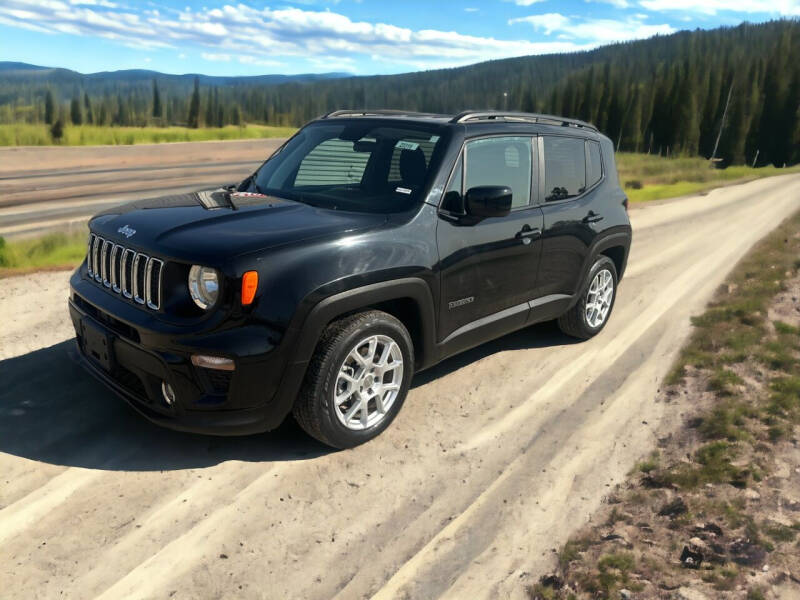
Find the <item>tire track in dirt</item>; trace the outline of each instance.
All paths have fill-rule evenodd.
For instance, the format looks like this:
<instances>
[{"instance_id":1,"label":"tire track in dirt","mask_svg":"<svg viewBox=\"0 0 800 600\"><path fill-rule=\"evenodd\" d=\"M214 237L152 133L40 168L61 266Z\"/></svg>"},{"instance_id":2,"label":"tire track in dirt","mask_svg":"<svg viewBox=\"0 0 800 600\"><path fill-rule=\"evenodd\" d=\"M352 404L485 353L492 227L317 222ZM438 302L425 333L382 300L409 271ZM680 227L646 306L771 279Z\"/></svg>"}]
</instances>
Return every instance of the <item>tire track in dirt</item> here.
<instances>
[{"instance_id":1,"label":"tire track in dirt","mask_svg":"<svg viewBox=\"0 0 800 600\"><path fill-rule=\"evenodd\" d=\"M613 318L600 337L575 345L546 324L525 330L478 348L418 376L402 413L383 437L350 452L324 453L294 429L241 440L220 440L165 432L139 420L99 387L72 372L61 345L49 348L45 331L38 351L29 342L19 351L5 349L0 369L13 385L0 393L0 467L12 475L2 495L10 502L0 512L0 575L9 598L63 594L76 598L163 597L174 591L174 598L206 596L305 598L355 597L462 598L521 597L532 570L547 567L551 548L591 514L606 486L620 479L671 422L680 407L654 403L659 381L689 331L688 316L702 309L705 300L748 247L800 205L799 175L730 187L712 194L632 211L635 245ZM24 318L53 321L45 302L53 290L39 286L46 307ZM37 382L19 381L38 367L42 371ZM0 292L0 313L10 305ZM51 393L60 385L63 399Z\"/></svg>"}]
</instances>

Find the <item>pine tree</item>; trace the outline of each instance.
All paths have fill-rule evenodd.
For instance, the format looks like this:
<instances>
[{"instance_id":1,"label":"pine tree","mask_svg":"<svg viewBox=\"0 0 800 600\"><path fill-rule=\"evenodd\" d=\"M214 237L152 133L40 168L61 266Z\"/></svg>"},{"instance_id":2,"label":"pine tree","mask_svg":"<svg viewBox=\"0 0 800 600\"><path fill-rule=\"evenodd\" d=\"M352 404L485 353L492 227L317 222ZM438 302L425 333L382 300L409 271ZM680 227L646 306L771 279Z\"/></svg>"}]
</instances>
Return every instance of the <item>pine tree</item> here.
<instances>
[{"instance_id":1,"label":"pine tree","mask_svg":"<svg viewBox=\"0 0 800 600\"><path fill-rule=\"evenodd\" d=\"M206 102L204 123L206 127L212 127L215 120L215 101L214 94L212 88L209 88L207 94Z\"/></svg>"},{"instance_id":2,"label":"pine tree","mask_svg":"<svg viewBox=\"0 0 800 600\"><path fill-rule=\"evenodd\" d=\"M157 82L155 77L152 82L153 90L153 100L152 117L159 120L162 116L162 106L160 94Z\"/></svg>"},{"instance_id":3,"label":"pine tree","mask_svg":"<svg viewBox=\"0 0 800 600\"><path fill-rule=\"evenodd\" d=\"M55 109L53 96L52 91L48 89L46 93L45 100L45 123L51 126L54 122L54 115Z\"/></svg>"},{"instance_id":4,"label":"pine tree","mask_svg":"<svg viewBox=\"0 0 800 600\"><path fill-rule=\"evenodd\" d=\"M86 114L86 124L94 124L94 118L92 106L88 93L84 91L84 107Z\"/></svg>"},{"instance_id":5,"label":"pine tree","mask_svg":"<svg viewBox=\"0 0 800 600\"><path fill-rule=\"evenodd\" d=\"M188 120L188 126L191 128L199 128L200 105L199 79L195 77L194 82L194 88L190 102Z\"/></svg>"},{"instance_id":6,"label":"pine tree","mask_svg":"<svg viewBox=\"0 0 800 600\"><path fill-rule=\"evenodd\" d=\"M81 110L80 103L77 97L73 97L70 104L70 119L73 125L82 125L82 114Z\"/></svg>"}]
</instances>

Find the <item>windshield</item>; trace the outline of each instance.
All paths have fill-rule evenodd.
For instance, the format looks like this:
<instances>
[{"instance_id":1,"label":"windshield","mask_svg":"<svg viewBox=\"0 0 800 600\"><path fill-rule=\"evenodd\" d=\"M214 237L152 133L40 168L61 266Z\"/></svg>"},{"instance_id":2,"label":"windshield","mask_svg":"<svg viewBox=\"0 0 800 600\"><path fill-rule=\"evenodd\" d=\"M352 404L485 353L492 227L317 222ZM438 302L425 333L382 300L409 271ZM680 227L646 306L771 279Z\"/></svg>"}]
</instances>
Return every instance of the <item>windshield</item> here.
<instances>
[{"instance_id":1,"label":"windshield","mask_svg":"<svg viewBox=\"0 0 800 600\"><path fill-rule=\"evenodd\" d=\"M261 193L283 197L327 208L373 212L395 212L405 210L420 200L426 184L435 171L443 146L440 128L423 124L393 125L349 121L336 123L313 124L302 130L260 168L249 187Z\"/></svg>"}]
</instances>

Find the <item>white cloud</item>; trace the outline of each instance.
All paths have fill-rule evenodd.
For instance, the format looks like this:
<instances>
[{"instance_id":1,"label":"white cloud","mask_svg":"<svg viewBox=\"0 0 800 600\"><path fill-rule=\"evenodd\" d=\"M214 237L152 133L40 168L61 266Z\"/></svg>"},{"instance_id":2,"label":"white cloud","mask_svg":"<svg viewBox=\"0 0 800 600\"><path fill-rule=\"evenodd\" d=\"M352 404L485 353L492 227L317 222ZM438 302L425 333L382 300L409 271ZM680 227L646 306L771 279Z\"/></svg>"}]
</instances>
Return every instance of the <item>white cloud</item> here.
<instances>
[{"instance_id":1,"label":"white cloud","mask_svg":"<svg viewBox=\"0 0 800 600\"><path fill-rule=\"evenodd\" d=\"M242 64L264 66L275 67L280 66L284 66L282 62L274 60L265 59L248 55L241 55L237 57L238 62Z\"/></svg>"},{"instance_id":2,"label":"white cloud","mask_svg":"<svg viewBox=\"0 0 800 600\"><path fill-rule=\"evenodd\" d=\"M539 3L546 1L547 0L514 0L516 5L523 6L530 6L534 4Z\"/></svg>"},{"instance_id":3,"label":"white cloud","mask_svg":"<svg viewBox=\"0 0 800 600\"><path fill-rule=\"evenodd\" d=\"M681 11L711 15L715 15L720 12L732 12L750 14L768 14L786 16L800 16L800 0L676 0L640 0L639 5L652 11Z\"/></svg>"},{"instance_id":4,"label":"white cloud","mask_svg":"<svg viewBox=\"0 0 800 600\"><path fill-rule=\"evenodd\" d=\"M479 9L475 7L465 7L464 10L466 12L477 12Z\"/></svg>"},{"instance_id":5,"label":"white cloud","mask_svg":"<svg viewBox=\"0 0 800 600\"><path fill-rule=\"evenodd\" d=\"M544 13L546 14L533 15L525 17L510 19L508 22L509 24L528 23L538 30L543 30L546 35L550 35L553 31L563 30L565 26L570 22L569 18L558 13Z\"/></svg>"},{"instance_id":6,"label":"white cloud","mask_svg":"<svg viewBox=\"0 0 800 600\"><path fill-rule=\"evenodd\" d=\"M597 2L611 5L617 8L623 9L628 8L632 5L628 0L585 0L588 2Z\"/></svg>"},{"instance_id":7,"label":"white cloud","mask_svg":"<svg viewBox=\"0 0 800 600\"><path fill-rule=\"evenodd\" d=\"M558 34L558 39L579 42L593 47L604 44L647 38L656 35L667 35L675 32L674 28L667 24L647 25L641 16L628 17L624 20L606 19L579 19L567 17L558 13L549 13L508 20L509 24L520 23L528 23L538 30L543 31L545 35Z\"/></svg>"},{"instance_id":8,"label":"white cloud","mask_svg":"<svg viewBox=\"0 0 800 600\"><path fill-rule=\"evenodd\" d=\"M119 6L115 3L111 2L107 0L69 0L70 4L75 5L98 6L108 8L116 8Z\"/></svg>"},{"instance_id":9,"label":"white cloud","mask_svg":"<svg viewBox=\"0 0 800 600\"><path fill-rule=\"evenodd\" d=\"M230 62L232 58L231 54L209 53L204 52L200 54L204 60L216 62Z\"/></svg>"},{"instance_id":10,"label":"white cloud","mask_svg":"<svg viewBox=\"0 0 800 600\"><path fill-rule=\"evenodd\" d=\"M415 30L390 24L355 21L344 15L332 11L306 10L298 8L258 8L242 3L212 8L195 8L136 11L128 8L93 8L85 2L76 7L63 0L3 0L0 4L0 23L45 31L104 38L138 48L199 46L207 49L208 56L250 56L252 60L271 61L297 56L311 64L317 57L331 57L333 64L340 64L346 57L359 56L388 64L400 64L423 68L452 66L505 57L583 50L589 46L569 40L534 42L525 39L505 40L431 29Z\"/></svg>"}]
</instances>

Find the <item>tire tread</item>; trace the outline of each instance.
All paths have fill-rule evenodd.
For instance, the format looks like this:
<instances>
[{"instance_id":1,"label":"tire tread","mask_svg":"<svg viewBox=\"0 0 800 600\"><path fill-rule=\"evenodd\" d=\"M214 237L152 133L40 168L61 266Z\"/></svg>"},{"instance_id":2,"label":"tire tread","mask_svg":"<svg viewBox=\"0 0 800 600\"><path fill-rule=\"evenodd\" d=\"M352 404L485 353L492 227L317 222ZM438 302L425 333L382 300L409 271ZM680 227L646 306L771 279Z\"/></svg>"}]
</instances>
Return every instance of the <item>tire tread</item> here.
<instances>
[{"instance_id":1,"label":"tire tread","mask_svg":"<svg viewBox=\"0 0 800 600\"><path fill-rule=\"evenodd\" d=\"M371 310L344 317L329 324L321 335L307 369L303 384L293 407L294 418L307 434L330 446L343 447L329 436L323 423L323 413L320 409L318 399L327 392L325 386L331 362L339 350L343 341L355 331L361 329L365 323L378 320L389 321L405 330L405 326L390 314L377 310ZM408 349L412 356L411 364L413 365L413 345Z\"/></svg>"}]
</instances>

